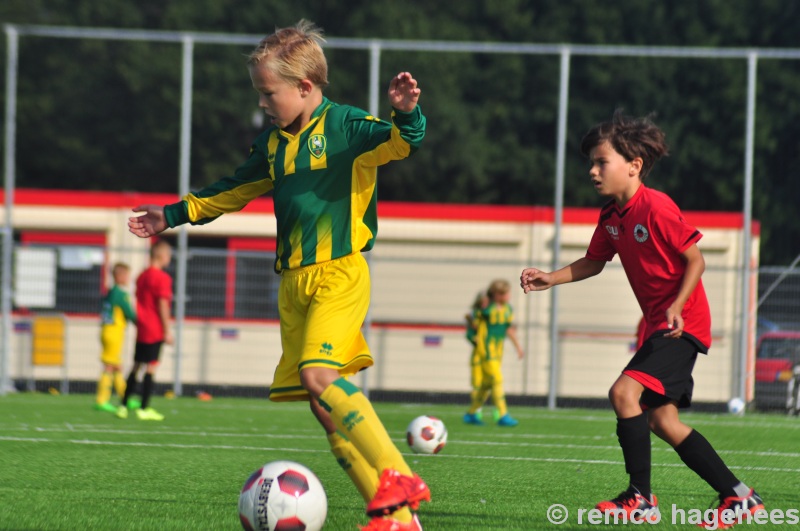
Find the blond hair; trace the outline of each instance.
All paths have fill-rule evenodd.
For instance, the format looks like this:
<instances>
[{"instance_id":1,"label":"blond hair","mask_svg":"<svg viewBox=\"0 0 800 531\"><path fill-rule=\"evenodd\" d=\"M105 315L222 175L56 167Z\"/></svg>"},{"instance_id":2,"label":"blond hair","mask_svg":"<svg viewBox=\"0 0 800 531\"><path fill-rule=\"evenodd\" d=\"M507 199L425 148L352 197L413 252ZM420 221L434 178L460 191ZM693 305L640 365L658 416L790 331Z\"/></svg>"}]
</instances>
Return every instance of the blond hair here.
<instances>
[{"instance_id":1,"label":"blond hair","mask_svg":"<svg viewBox=\"0 0 800 531\"><path fill-rule=\"evenodd\" d=\"M299 82L306 78L322 89L328 85L328 71L327 62L321 46L325 42L322 29L309 21L302 19L293 27L276 29L275 33L264 38L248 56L247 61L248 66L262 65L270 70L288 82Z\"/></svg>"},{"instance_id":2,"label":"blond hair","mask_svg":"<svg viewBox=\"0 0 800 531\"><path fill-rule=\"evenodd\" d=\"M510 292L511 286L509 282L505 280L501 279L496 280L492 281L487 291L490 298L497 294L504 294Z\"/></svg>"}]
</instances>

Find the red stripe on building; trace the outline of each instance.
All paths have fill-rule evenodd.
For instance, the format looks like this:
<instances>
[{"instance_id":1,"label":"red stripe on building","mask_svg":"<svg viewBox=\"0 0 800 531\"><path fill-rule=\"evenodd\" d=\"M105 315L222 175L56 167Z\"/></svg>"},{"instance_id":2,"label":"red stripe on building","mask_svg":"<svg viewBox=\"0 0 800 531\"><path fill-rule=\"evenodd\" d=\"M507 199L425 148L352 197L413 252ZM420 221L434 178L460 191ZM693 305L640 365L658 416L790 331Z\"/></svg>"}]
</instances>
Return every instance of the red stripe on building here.
<instances>
[{"instance_id":1,"label":"red stripe on building","mask_svg":"<svg viewBox=\"0 0 800 531\"><path fill-rule=\"evenodd\" d=\"M378 203L379 216L386 218L432 220L515 222L521 223L542 222L554 222L554 207L540 206L388 202L382 201ZM88 208L124 208L131 209L138 205L153 204L163 205L173 203L179 200L178 194L160 194L150 193L29 189L15 189L15 204ZM693 225L703 228L742 228L744 216L739 212L683 211L687 221ZM600 208L600 204L595 208L563 208L563 223L596 225ZM274 213L272 197L259 197L247 205L243 211L249 213ZM752 221L752 235L760 235L760 223ZM0 201L4 201L4 191L0 191Z\"/></svg>"},{"instance_id":2,"label":"red stripe on building","mask_svg":"<svg viewBox=\"0 0 800 531\"><path fill-rule=\"evenodd\" d=\"M81 245L102 246L106 246L106 234L102 232L73 232L45 231L32 231L26 230L21 232L20 237L20 241L24 244L31 244L35 243L44 244Z\"/></svg>"}]
</instances>

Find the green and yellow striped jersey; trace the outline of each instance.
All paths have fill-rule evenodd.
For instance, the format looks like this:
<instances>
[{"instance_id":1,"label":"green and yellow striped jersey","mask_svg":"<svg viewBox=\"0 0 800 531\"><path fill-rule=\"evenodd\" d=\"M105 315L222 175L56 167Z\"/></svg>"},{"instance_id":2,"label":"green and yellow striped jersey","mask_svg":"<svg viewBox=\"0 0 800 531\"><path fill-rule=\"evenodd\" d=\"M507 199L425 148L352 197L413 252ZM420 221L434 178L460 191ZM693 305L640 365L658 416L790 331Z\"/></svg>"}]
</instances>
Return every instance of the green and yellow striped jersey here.
<instances>
[{"instance_id":1,"label":"green and yellow striped jersey","mask_svg":"<svg viewBox=\"0 0 800 531\"><path fill-rule=\"evenodd\" d=\"M477 340L483 343L485 350L486 359L498 359L502 357L506 337L508 329L513 325L513 308L508 304L499 305L493 302L489 306L482 310L481 315L481 321L477 335Z\"/></svg>"},{"instance_id":2,"label":"green and yellow striped jersey","mask_svg":"<svg viewBox=\"0 0 800 531\"><path fill-rule=\"evenodd\" d=\"M131 304L129 294L118 285L114 285L108 292L102 301L101 310L101 330L103 334L114 333L120 334L118 336L123 338L126 326L126 321L136 322L136 313Z\"/></svg>"},{"instance_id":3,"label":"green and yellow striped jersey","mask_svg":"<svg viewBox=\"0 0 800 531\"><path fill-rule=\"evenodd\" d=\"M238 211L255 198L272 190L277 225L276 271L295 269L371 249L377 233L377 202L376 185L377 167L390 161L406 158L416 150L424 137L426 121L418 106L407 114L394 109L391 123L379 119L355 107L336 104L324 97L308 124L295 136L275 127L268 129L254 141L248 159L233 174L200 191L188 194L181 202L165 206L165 217L170 228L183 223L200 224L207 223L226 213Z\"/></svg>"}]
</instances>

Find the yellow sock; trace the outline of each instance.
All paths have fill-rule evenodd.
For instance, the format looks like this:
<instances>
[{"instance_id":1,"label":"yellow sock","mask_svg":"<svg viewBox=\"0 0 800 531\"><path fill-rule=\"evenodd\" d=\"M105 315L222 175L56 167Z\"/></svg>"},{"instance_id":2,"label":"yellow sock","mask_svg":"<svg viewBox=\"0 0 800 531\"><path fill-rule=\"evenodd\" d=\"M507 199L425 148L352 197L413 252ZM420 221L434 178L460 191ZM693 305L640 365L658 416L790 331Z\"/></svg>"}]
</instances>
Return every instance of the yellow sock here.
<instances>
[{"instance_id":1,"label":"yellow sock","mask_svg":"<svg viewBox=\"0 0 800 531\"><path fill-rule=\"evenodd\" d=\"M483 369L480 363L471 365L471 386L473 390L479 389L481 387L483 380Z\"/></svg>"},{"instance_id":2,"label":"yellow sock","mask_svg":"<svg viewBox=\"0 0 800 531\"><path fill-rule=\"evenodd\" d=\"M348 475L365 501L369 502L374 496L377 490L379 477L376 469L370 466L364 458L355 448L351 442L338 433L334 433L327 436L332 452L336 458L337 462Z\"/></svg>"},{"instance_id":3,"label":"yellow sock","mask_svg":"<svg viewBox=\"0 0 800 531\"><path fill-rule=\"evenodd\" d=\"M390 517L402 523L409 523L413 520L413 516L409 508L406 506L398 510L393 513L391 513Z\"/></svg>"},{"instance_id":4,"label":"yellow sock","mask_svg":"<svg viewBox=\"0 0 800 531\"><path fill-rule=\"evenodd\" d=\"M118 397L122 399L124 396L127 384L125 379L120 371L115 371L113 375L113 383L114 389Z\"/></svg>"},{"instance_id":5,"label":"yellow sock","mask_svg":"<svg viewBox=\"0 0 800 531\"><path fill-rule=\"evenodd\" d=\"M474 414L481 409L483 404L485 403L489 393L490 389L482 387L472 391L470 395L471 397L471 406L468 411L470 414Z\"/></svg>"},{"instance_id":6,"label":"yellow sock","mask_svg":"<svg viewBox=\"0 0 800 531\"><path fill-rule=\"evenodd\" d=\"M404 475L412 477L412 473L399 451L392 441L369 401L357 387L343 378L339 378L325 389L319 399L320 404L328 411L337 428L353 445L371 467L377 470L379 474L389 467Z\"/></svg>"},{"instance_id":7,"label":"yellow sock","mask_svg":"<svg viewBox=\"0 0 800 531\"><path fill-rule=\"evenodd\" d=\"M371 467L350 441L349 441L338 432L327 436L331 449L339 464L348 475L366 502L370 501L377 491L379 477L376 469ZM404 507L389 516L403 523L408 523L412 521L413 516L408 507Z\"/></svg>"},{"instance_id":8,"label":"yellow sock","mask_svg":"<svg viewBox=\"0 0 800 531\"><path fill-rule=\"evenodd\" d=\"M504 394L502 383L495 383L492 388L491 393L492 391L493 402L497 410L499 417L501 417L507 414L507 404L505 399Z\"/></svg>"},{"instance_id":9,"label":"yellow sock","mask_svg":"<svg viewBox=\"0 0 800 531\"><path fill-rule=\"evenodd\" d=\"M97 404L103 404L109 401L111 396L112 376L108 373L104 371L101 375L97 385L97 394L96 398Z\"/></svg>"}]
</instances>

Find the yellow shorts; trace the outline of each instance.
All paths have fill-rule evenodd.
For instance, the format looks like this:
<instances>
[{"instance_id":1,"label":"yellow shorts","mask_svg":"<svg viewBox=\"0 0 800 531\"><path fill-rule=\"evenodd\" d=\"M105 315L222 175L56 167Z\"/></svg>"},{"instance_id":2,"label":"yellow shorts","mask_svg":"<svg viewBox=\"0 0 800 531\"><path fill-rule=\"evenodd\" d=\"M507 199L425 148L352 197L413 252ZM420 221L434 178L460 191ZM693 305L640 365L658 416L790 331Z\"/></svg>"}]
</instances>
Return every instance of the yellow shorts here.
<instances>
[{"instance_id":1,"label":"yellow shorts","mask_svg":"<svg viewBox=\"0 0 800 531\"><path fill-rule=\"evenodd\" d=\"M492 360L486 360L481 364L482 374L482 380L481 385L485 388L490 388L494 385L502 384L503 380L502 369L502 361L494 359Z\"/></svg>"},{"instance_id":2,"label":"yellow shorts","mask_svg":"<svg viewBox=\"0 0 800 531\"><path fill-rule=\"evenodd\" d=\"M280 282L278 299L282 352L269 393L270 401L307 400L309 395L300 383L300 370L310 367L323 367L336 369L342 376L348 377L374 363L361 330L368 309L370 297L370 281L368 265L360 252L356 254L294 270L284 271Z\"/></svg>"},{"instance_id":3,"label":"yellow shorts","mask_svg":"<svg viewBox=\"0 0 800 531\"><path fill-rule=\"evenodd\" d=\"M122 366L122 354L124 339L124 335L122 336L117 332L109 330L108 332L104 331L101 334L101 341L102 347L101 362L107 365L118 366Z\"/></svg>"}]
</instances>

